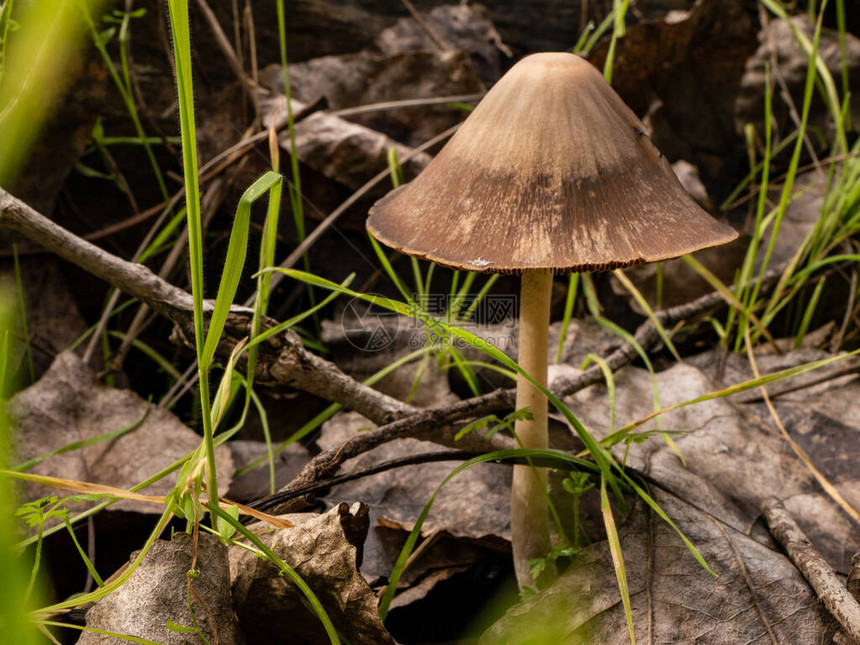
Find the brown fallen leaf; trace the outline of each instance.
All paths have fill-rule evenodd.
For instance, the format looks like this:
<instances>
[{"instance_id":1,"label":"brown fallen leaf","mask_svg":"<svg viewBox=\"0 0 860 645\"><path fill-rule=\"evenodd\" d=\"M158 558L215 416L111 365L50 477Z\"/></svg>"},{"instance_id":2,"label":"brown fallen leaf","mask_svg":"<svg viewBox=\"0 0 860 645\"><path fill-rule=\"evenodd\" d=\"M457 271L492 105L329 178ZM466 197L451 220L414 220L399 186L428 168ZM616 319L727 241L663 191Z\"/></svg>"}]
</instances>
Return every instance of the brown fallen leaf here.
<instances>
[{"instance_id":1,"label":"brown fallen leaf","mask_svg":"<svg viewBox=\"0 0 860 645\"><path fill-rule=\"evenodd\" d=\"M171 630L168 626L168 621L183 628L192 628L195 623L210 643L215 642L215 631L219 645L241 645L245 642L234 615L229 590L229 568L227 560L227 550L216 537L200 532L197 546L196 569L200 574L193 580L193 591L203 602L196 599L189 600L186 587L188 574L192 567L192 540L190 535L181 532L170 541L157 540L140 565L121 587L98 602L87 612L86 621L87 627L150 640L167 645L197 645L203 641L195 632ZM84 631L77 645L116 645L129 642L125 639ZM193 607L193 618L188 604Z\"/></svg>"},{"instance_id":2,"label":"brown fallen leaf","mask_svg":"<svg viewBox=\"0 0 860 645\"><path fill-rule=\"evenodd\" d=\"M436 51L439 44L448 49L461 50L468 53L471 65L481 80L488 84L494 83L501 75L502 54L509 59L512 55L509 48L502 42L502 38L494 26L491 13L484 5L460 3L438 6L427 12L424 17L425 22L439 43L434 43L423 28L412 18L402 18L389 28L382 31L376 39L372 48L389 56L410 51Z\"/></svg>"},{"instance_id":3,"label":"brown fallen leaf","mask_svg":"<svg viewBox=\"0 0 860 645\"><path fill-rule=\"evenodd\" d=\"M442 52L434 51L407 51L382 54L376 51L366 51L355 54L317 58L290 66L290 78L295 98L308 103L325 96L332 111L347 110L344 118L390 136L411 146L416 146L463 120L465 113L449 104L433 105L418 105L391 110L373 110L366 113L356 109L363 106L402 100L414 101L450 96L481 95L483 88L471 66L469 55L463 51L453 50ZM271 67L264 71L263 81L280 93L283 86L280 67Z\"/></svg>"},{"instance_id":4,"label":"brown fallen leaf","mask_svg":"<svg viewBox=\"0 0 860 645\"><path fill-rule=\"evenodd\" d=\"M329 505L358 500L368 504L371 530L365 547L365 560L361 571L372 584L384 580L390 574L406 535L438 486L461 461L452 461L412 465L387 471L337 486L322 499ZM484 549L505 550L510 537L510 467L496 464L480 464L461 473L442 488L422 528L422 537L427 537L439 533L478 544ZM358 471L389 460L415 454L440 451L440 447L430 442L413 439L401 439L384 444L346 463L343 472ZM342 413L324 425L318 444L326 450L336 446L368 425L367 420L355 413ZM433 567L435 555L428 553L422 567ZM455 566L459 568L463 564L460 557Z\"/></svg>"},{"instance_id":5,"label":"brown fallen leaf","mask_svg":"<svg viewBox=\"0 0 860 645\"><path fill-rule=\"evenodd\" d=\"M714 577L694 561L672 529L638 501L628 522L619 530L628 580L637 643L705 643L719 645L790 643L800 645L830 642L823 639L829 620L808 585L787 557L771 546L765 545L656 488L653 497L697 546L718 577ZM571 645L577 644L628 645L630 641L608 543L604 540L584 549L555 583L533 598L515 606L483 635L479 645L518 645L522 644Z\"/></svg>"},{"instance_id":6,"label":"brown fallen leaf","mask_svg":"<svg viewBox=\"0 0 860 645\"><path fill-rule=\"evenodd\" d=\"M337 629L348 642L359 644L395 644L394 640L384 628L378 614L376 597L359 572L357 566L358 551L366 533L366 507L358 504L350 508L344 503L322 515L304 514L287 515L282 517L296 524L294 528L276 531L262 525L248 527L259 532L260 539L297 572L317 596ZM303 594L272 565L239 547L233 547L229 554L234 604L248 641L274 645L299 642L310 645L330 642L317 617L305 607Z\"/></svg>"},{"instance_id":7,"label":"brown fallen leaf","mask_svg":"<svg viewBox=\"0 0 860 645\"><path fill-rule=\"evenodd\" d=\"M388 150L393 147L401 160L411 153L412 149L372 129L324 112L317 112L295 125L297 155L300 161L328 178L355 190L388 166ZM261 101L264 126L269 127L284 99L282 95ZM410 161L404 163L404 168L411 177L419 172L430 162L430 156L425 153L420 153ZM279 142L282 148L288 151L292 148L288 133L285 129L279 135ZM293 112L297 113L306 106L302 102L292 100Z\"/></svg>"},{"instance_id":8,"label":"brown fallen leaf","mask_svg":"<svg viewBox=\"0 0 860 645\"><path fill-rule=\"evenodd\" d=\"M734 170L738 140L733 119L736 99L747 59L754 51L757 22L741 3L721 0L702 0L693 4L689 11L672 11L655 18L646 19L627 29L624 38L618 39L613 68L612 85L629 106L651 126L651 139L670 161L684 159L698 168L704 183L712 192L732 189L735 183ZM602 70L610 45L610 38L605 36L591 52L589 59Z\"/></svg>"},{"instance_id":9,"label":"brown fallen leaf","mask_svg":"<svg viewBox=\"0 0 860 645\"><path fill-rule=\"evenodd\" d=\"M754 390L729 400L717 399L674 411L662 417L662 429L688 433L672 436L687 466L658 435L631 446L626 462L658 483L648 487L653 497L698 549L719 578L712 577L693 557L670 527L639 501L620 530L637 637L645 642L703 642L719 644L783 642L802 645L824 642L831 621L800 573L780 551L761 522L759 504L768 496L779 496L821 554L843 575L849 572L852 554L860 548L856 526L818 486L810 472L778 435L763 404L748 400ZM546 643L629 643L629 639L607 541L598 542L581 552L557 583L511 611L485 635L481 643L521 643L534 624L557 625ZM856 414L848 403L860 396L856 377L849 377L777 397L774 401L788 431L809 454L813 462L852 504L860 504L860 485L855 465L858 458ZM656 375L663 407L684 401L717 389L707 374L719 363L713 353L690 359L704 368L680 363ZM619 427L651 413L652 384L647 371L627 366L616 374L616 412ZM598 437L606 436L610 409L605 386L592 386L567 400L574 413ZM803 351L795 356L761 357L760 367L764 373L822 356ZM745 380L741 357L729 356L727 383ZM638 430L656 430L653 420ZM774 391L792 384L787 382L770 386ZM615 447L617 457L623 456L623 445Z\"/></svg>"},{"instance_id":10,"label":"brown fallen leaf","mask_svg":"<svg viewBox=\"0 0 860 645\"><path fill-rule=\"evenodd\" d=\"M202 439L168 411L152 406L132 391L100 386L91 370L72 352L64 352L58 356L46 374L35 384L16 395L10 402L10 413L15 421L18 463L33 459L72 443L86 440L139 423L137 428L118 438L50 457L26 472L129 489L196 449ZM224 445L216 450L220 490L226 493L233 469L229 451ZM162 512L157 505L131 500L124 500L112 505L113 509L147 513ZM175 482L175 474L162 479L142 491L145 495L163 496L170 492ZM26 488L27 499L37 499L51 493L43 487L32 485Z\"/></svg>"}]
</instances>

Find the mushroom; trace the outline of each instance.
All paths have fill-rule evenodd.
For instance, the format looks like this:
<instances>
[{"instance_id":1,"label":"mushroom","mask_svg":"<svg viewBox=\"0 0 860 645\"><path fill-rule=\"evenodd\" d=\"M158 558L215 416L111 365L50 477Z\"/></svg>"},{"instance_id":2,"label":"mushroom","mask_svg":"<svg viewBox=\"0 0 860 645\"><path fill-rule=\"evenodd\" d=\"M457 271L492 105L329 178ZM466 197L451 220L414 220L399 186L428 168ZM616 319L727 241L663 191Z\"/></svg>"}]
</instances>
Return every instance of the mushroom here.
<instances>
[{"instance_id":1,"label":"mushroom","mask_svg":"<svg viewBox=\"0 0 860 645\"><path fill-rule=\"evenodd\" d=\"M376 239L401 252L460 270L522 274L519 307L519 366L546 387L550 296L554 273L599 271L670 259L731 241L738 234L703 211L683 189L668 163L647 136L643 125L591 64L570 53L541 53L526 57L513 66L486 95L451 140L417 178L387 195L371 207L367 228ZM511 521L515 568L520 587L532 586L528 560L545 557L551 548L545 492L546 470L538 469L538 478L528 466L514 466ZM530 407L534 418L516 422L515 431L525 448L547 448L547 398L522 375L517 381L516 408Z\"/></svg>"}]
</instances>

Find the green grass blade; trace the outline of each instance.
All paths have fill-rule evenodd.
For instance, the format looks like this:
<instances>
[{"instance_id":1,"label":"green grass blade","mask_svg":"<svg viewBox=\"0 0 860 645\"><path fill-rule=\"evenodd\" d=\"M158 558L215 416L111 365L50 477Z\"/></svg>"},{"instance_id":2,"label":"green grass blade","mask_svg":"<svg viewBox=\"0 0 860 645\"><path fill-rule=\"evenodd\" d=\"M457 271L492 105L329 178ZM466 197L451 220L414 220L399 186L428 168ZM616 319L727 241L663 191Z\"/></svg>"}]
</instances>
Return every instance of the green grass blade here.
<instances>
[{"instance_id":1,"label":"green grass blade","mask_svg":"<svg viewBox=\"0 0 860 645\"><path fill-rule=\"evenodd\" d=\"M682 361L680 355L669 337L662 324L647 301L641 293L623 272L622 270L618 269L613 271L614 275L628 291L643 310L654 325L657 332L664 344L678 362Z\"/></svg>"},{"instance_id":2,"label":"green grass blade","mask_svg":"<svg viewBox=\"0 0 860 645\"><path fill-rule=\"evenodd\" d=\"M51 457L58 455L92 446L107 441L112 441L132 432L139 428L144 422L152 410L152 406L150 404L142 416L125 427L87 439L67 444L59 448L26 461L10 469L16 472L24 472L43 462Z\"/></svg>"},{"instance_id":3,"label":"green grass blade","mask_svg":"<svg viewBox=\"0 0 860 645\"><path fill-rule=\"evenodd\" d=\"M373 236L368 233L368 237L380 263L389 279L395 286L400 293L407 302L414 303L413 299L406 287L404 282L393 268L391 262L379 244Z\"/></svg>"},{"instance_id":4,"label":"green grass blade","mask_svg":"<svg viewBox=\"0 0 860 645\"><path fill-rule=\"evenodd\" d=\"M170 361L145 342L135 338L132 342L132 346L154 362L166 373L175 380L181 379L181 374ZM109 331L109 336L123 340L127 339L127 334L117 331Z\"/></svg>"},{"instance_id":5,"label":"green grass blade","mask_svg":"<svg viewBox=\"0 0 860 645\"><path fill-rule=\"evenodd\" d=\"M284 332L288 329L294 327L301 322L329 304L333 300L341 294L335 291L318 304L299 314L268 329L255 337L246 345L245 350L249 350L272 337ZM354 279L356 274L350 274L341 284L345 289ZM268 268L260 273L270 272L273 268Z\"/></svg>"},{"instance_id":6,"label":"green grass blade","mask_svg":"<svg viewBox=\"0 0 860 645\"><path fill-rule=\"evenodd\" d=\"M269 171L250 186L244 193L239 202L233 224L220 283L202 354L202 363L208 366L214 356L239 284L246 259L250 224L251 206L258 199L269 192L272 187L281 183L282 179L278 173Z\"/></svg>"},{"instance_id":7,"label":"green grass blade","mask_svg":"<svg viewBox=\"0 0 860 645\"><path fill-rule=\"evenodd\" d=\"M69 609L83 603L95 602L116 590L126 582L143 560L158 537L166 527L168 522L172 518L174 508L172 503L169 503L158 520L152 532L135 558L118 576L98 589L88 594L78 595L68 599L40 609L34 613L36 617L58 613L64 610ZM59 524L60 529L65 528Z\"/></svg>"},{"instance_id":8,"label":"green grass blade","mask_svg":"<svg viewBox=\"0 0 860 645\"><path fill-rule=\"evenodd\" d=\"M6 63L6 53L8 42L8 38L9 34L12 29L13 21L11 17L14 4L14 0L5 0L0 6L0 81L1 83L5 69Z\"/></svg>"},{"instance_id":9,"label":"green grass blade","mask_svg":"<svg viewBox=\"0 0 860 645\"><path fill-rule=\"evenodd\" d=\"M213 514L217 506L217 478L214 448L214 433L211 415L209 385L209 371L210 363L205 356L204 347L206 339L203 308L204 290L203 265L203 240L198 171L196 133L188 4L187 0L168 0L178 98L187 219L188 242L193 304L195 339L198 367L198 387L202 417L204 450L208 465L208 490L212 492L212 502L210 510ZM185 487L185 482L181 479L178 486Z\"/></svg>"},{"instance_id":10,"label":"green grass blade","mask_svg":"<svg viewBox=\"0 0 860 645\"><path fill-rule=\"evenodd\" d=\"M813 42L807 52L810 59L808 67L799 129L800 133L796 142L783 187L768 246L759 271L759 280L753 288L750 302L755 302L761 287L761 279L769 264L776 242L777 236L789 202L795 179L804 142L804 134L807 128L816 76L816 72L822 73L820 67L824 67L823 75L832 80L828 71L818 55L818 50L822 26L823 12L826 5L826 0L821 5L821 13L816 24ZM772 295L768 304L768 308L774 305L781 296L781 283ZM802 46L806 49L804 43L805 35L800 39L799 32L790 19L786 18L787 22L791 27ZM763 0L764 4L773 11L776 4L771 0ZM842 120L837 119L837 125ZM846 144L843 149L848 149Z\"/></svg>"},{"instance_id":11,"label":"green grass blade","mask_svg":"<svg viewBox=\"0 0 860 645\"><path fill-rule=\"evenodd\" d=\"M578 289L579 279L580 273L570 273L564 311L562 319L560 336L555 358L555 363L560 364L564 345L566 340Z\"/></svg>"},{"instance_id":12,"label":"green grass blade","mask_svg":"<svg viewBox=\"0 0 860 645\"><path fill-rule=\"evenodd\" d=\"M492 274L486 281L461 317L461 320L471 320L471 319L480 303L486 296L489 291L498 279L500 274Z\"/></svg>"},{"instance_id":13,"label":"green grass blade","mask_svg":"<svg viewBox=\"0 0 860 645\"><path fill-rule=\"evenodd\" d=\"M34 622L41 625L78 630L110 637L111 640L116 639L142 645L164 645L158 642L131 635L88 627L71 623L58 622L49 620L35 620Z\"/></svg>"},{"instance_id":14,"label":"green grass blade","mask_svg":"<svg viewBox=\"0 0 860 645\"><path fill-rule=\"evenodd\" d=\"M265 459L267 462L269 473L269 493L273 495L276 491L276 472L274 460L275 453L273 446L267 412L259 398L252 389L250 395L257 411L264 437L264 441L266 446L266 452Z\"/></svg>"},{"instance_id":15,"label":"green grass blade","mask_svg":"<svg viewBox=\"0 0 860 645\"><path fill-rule=\"evenodd\" d=\"M150 143L150 138L146 136L137 108L137 104L133 95L133 87L131 83L129 66L126 50L126 41L128 37L128 15L126 11L121 31L122 39L120 45L123 73L124 79L121 79L107 49L108 38L103 37L110 31L99 33L88 6L88 2L84 0L78 0L91 37L113 82L121 97L127 112L130 117L138 139L145 151L163 199L168 200L170 195L162 172Z\"/></svg>"},{"instance_id":16,"label":"green grass blade","mask_svg":"<svg viewBox=\"0 0 860 645\"><path fill-rule=\"evenodd\" d=\"M785 20L797 42L810 62L807 86L807 91L811 91L811 83L817 74L824 86L822 97L827 104L836 125L837 149L848 150L841 109L841 105L835 83L825 60L819 54L819 47L821 28L827 4L827 0L821 2L817 21L811 18L810 22L816 24L815 33L811 42L804 32L793 22L784 5L778 0L761 0L763 4L774 14ZM807 120L801 115L801 135L805 130Z\"/></svg>"},{"instance_id":17,"label":"green grass blade","mask_svg":"<svg viewBox=\"0 0 860 645\"><path fill-rule=\"evenodd\" d=\"M104 582L89 557L80 544L69 519L65 516L64 520L64 524L77 551L93 579L98 587L104 587Z\"/></svg>"},{"instance_id":18,"label":"green grass blade","mask_svg":"<svg viewBox=\"0 0 860 645\"><path fill-rule=\"evenodd\" d=\"M632 347L642 360L649 373L652 387L652 398L654 411L659 411L662 407L655 371L647 353L634 336L615 323L602 316L591 276L586 274L583 278L584 291L591 314L600 325L620 337ZM668 433L663 432L659 422L657 424L663 439L677 455L681 462L685 464L684 458L674 441Z\"/></svg>"},{"instance_id":19,"label":"green grass blade","mask_svg":"<svg viewBox=\"0 0 860 645\"><path fill-rule=\"evenodd\" d=\"M765 119L765 147L764 158L761 165L762 169L756 212L756 218L752 237L746 253L742 267L735 282L735 292L739 295L739 299L742 303L742 309L730 308L726 325L726 329L731 329L736 311L740 313L737 338L739 342L749 324L750 312L755 303L751 302L752 290L750 286L752 281L755 263L759 247L765 231L765 217L771 158L772 132L772 91L770 83L770 72L769 65L765 64L765 70L764 113ZM734 349L739 350L739 344Z\"/></svg>"},{"instance_id":20,"label":"green grass blade","mask_svg":"<svg viewBox=\"0 0 860 645\"><path fill-rule=\"evenodd\" d=\"M818 282L806 308L793 345L794 349L798 349L802 347L802 343L811 323L812 318L816 310L826 280L823 276Z\"/></svg>"},{"instance_id":21,"label":"green grass blade","mask_svg":"<svg viewBox=\"0 0 860 645\"><path fill-rule=\"evenodd\" d=\"M597 363L602 372L605 380L610 407L610 434L615 431L616 419L616 407L615 384L614 377L611 369L607 362L601 357L590 352L580 367L580 370L585 370L591 362Z\"/></svg>"},{"instance_id":22,"label":"green grass blade","mask_svg":"<svg viewBox=\"0 0 860 645\"><path fill-rule=\"evenodd\" d=\"M625 569L622 548L620 540L607 493L605 480L601 478L600 495L602 515L607 534L607 539L610 549L619 590L621 596L631 644L635 645L635 636L627 576Z\"/></svg>"}]
</instances>

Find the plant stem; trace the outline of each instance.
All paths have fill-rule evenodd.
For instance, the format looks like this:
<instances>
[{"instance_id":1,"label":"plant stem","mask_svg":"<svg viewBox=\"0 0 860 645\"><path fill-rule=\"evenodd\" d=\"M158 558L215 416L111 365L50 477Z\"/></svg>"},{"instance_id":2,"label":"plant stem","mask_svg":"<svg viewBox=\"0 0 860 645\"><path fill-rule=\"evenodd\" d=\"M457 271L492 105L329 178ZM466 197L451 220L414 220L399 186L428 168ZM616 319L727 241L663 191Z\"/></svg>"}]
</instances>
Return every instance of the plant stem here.
<instances>
[{"instance_id":1,"label":"plant stem","mask_svg":"<svg viewBox=\"0 0 860 645\"><path fill-rule=\"evenodd\" d=\"M195 339L198 362L199 392L201 406L205 452L207 463L207 487L213 519L218 505L218 493L214 449L214 431L210 406L209 373L211 358L205 358L203 353L206 336L203 308L204 279L203 274L203 240L197 159L196 126L194 112L189 16L187 0L168 0L168 4L174 48L175 69L177 80L178 100L188 227L189 261L191 270Z\"/></svg>"},{"instance_id":2,"label":"plant stem","mask_svg":"<svg viewBox=\"0 0 860 645\"><path fill-rule=\"evenodd\" d=\"M516 574L520 588L531 587L534 583L529 571L529 560L546 557L551 547L549 535L548 511L545 493L547 477L546 468L532 470L529 466L515 466L513 474L511 510L512 541ZM519 347L518 362L521 368L546 388L547 380L549 312L553 278L551 270L538 269L524 272L522 276L519 321ZM546 449L548 444L547 399L532 383L520 375L517 380L516 409L531 408L533 419L516 421L515 432L524 448ZM540 582L546 582L555 577L554 563L548 562Z\"/></svg>"}]
</instances>

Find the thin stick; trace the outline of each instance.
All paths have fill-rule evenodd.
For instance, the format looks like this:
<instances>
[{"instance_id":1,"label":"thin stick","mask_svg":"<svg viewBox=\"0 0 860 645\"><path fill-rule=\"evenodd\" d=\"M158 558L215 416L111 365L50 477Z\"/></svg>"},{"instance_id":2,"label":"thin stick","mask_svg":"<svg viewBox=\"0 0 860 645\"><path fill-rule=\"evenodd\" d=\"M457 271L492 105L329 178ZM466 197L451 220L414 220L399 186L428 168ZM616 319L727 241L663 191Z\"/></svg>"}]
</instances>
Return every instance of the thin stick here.
<instances>
[{"instance_id":1,"label":"thin stick","mask_svg":"<svg viewBox=\"0 0 860 645\"><path fill-rule=\"evenodd\" d=\"M409 99L374 103L331 111L330 114L334 116L343 117L389 110L437 105L445 105L453 103L464 103L477 101L485 95L481 93L474 93L472 94L457 95L429 98Z\"/></svg>"},{"instance_id":2,"label":"thin stick","mask_svg":"<svg viewBox=\"0 0 860 645\"><path fill-rule=\"evenodd\" d=\"M789 557L815 591L826 608L839 622L847 634L860 642L860 603L852 597L835 572L815 549L785 508L779 499L772 497L764 501L761 508L771 533L774 537L785 549Z\"/></svg>"},{"instance_id":3,"label":"thin stick","mask_svg":"<svg viewBox=\"0 0 860 645\"><path fill-rule=\"evenodd\" d=\"M860 512L854 507L813 463L806 451L791 437L781 420L769 397L766 386L761 386L760 390L764 401L771 415L781 434L792 450L809 471L828 496L834 501L856 522L860 525ZM749 361L755 378L761 378L760 374L752 347L748 328L745 333L745 339Z\"/></svg>"},{"instance_id":4,"label":"thin stick","mask_svg":"<svg viewBox=\"0 0 860 645\"><path fill-rule=\"evenodd\" d=\"M404 5L418 25L420 29L424 32L438 50L443 52L449 49L441 39L419 13L410 0L401 0L402 4Z\"/></svg>"}]
</instances>

